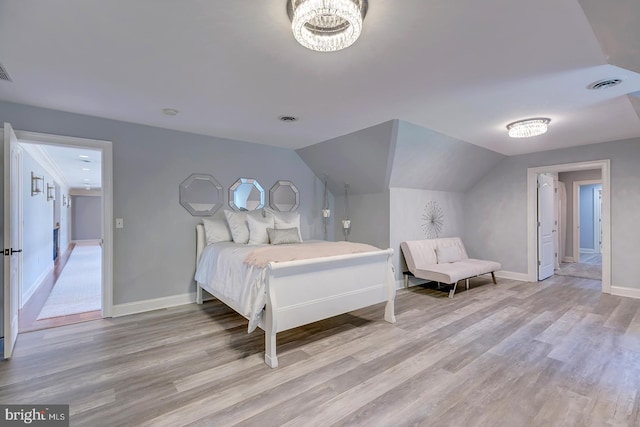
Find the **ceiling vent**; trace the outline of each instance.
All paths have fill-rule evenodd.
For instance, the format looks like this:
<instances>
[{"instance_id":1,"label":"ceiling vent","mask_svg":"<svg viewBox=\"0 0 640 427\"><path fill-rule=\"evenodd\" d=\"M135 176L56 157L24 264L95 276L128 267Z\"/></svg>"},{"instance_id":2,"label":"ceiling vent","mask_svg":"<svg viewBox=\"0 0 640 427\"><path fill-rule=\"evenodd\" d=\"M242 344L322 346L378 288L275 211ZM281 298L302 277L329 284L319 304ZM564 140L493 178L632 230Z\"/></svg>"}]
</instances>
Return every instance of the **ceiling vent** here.
<instances>
[{"instance_id":1,"label":"ceiling vent","mask_svg":"<svg viewBox=\"0 0 640 427\"><path fill-rule=\"evenodd\" d=\"M9 75L5 68L0 63L0 80L3 80L11 82L12 80Z\"/></svg>"},{"instance_id":2,"label":"ceiling vent","mask_svg":"<svg viewBox=\"0 0 640 427\"><path fill-rule=\"evenodd\" d=\"M604 89L612 87L622 83L622 79L615 78L613 79L607 79L598 81L593 83L588 86L589 89Z\"/></svg>"}]
</instances>

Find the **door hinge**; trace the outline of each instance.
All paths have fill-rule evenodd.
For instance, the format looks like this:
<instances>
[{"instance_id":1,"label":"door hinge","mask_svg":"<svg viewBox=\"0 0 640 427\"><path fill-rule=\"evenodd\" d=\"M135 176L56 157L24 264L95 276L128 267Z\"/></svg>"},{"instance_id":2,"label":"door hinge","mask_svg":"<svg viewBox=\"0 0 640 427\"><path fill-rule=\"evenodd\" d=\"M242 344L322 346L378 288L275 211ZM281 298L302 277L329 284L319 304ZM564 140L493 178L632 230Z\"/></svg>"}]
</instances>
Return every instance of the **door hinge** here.
<instances>
[{"instance_id":1,"label":"door hinge","mask_svg":"<svg viewBox=\"0 0 640 427\"><path fill-rule=\"evenodd\" d=\"M541 266L541 262L542 261L538 260L538 266Z\"/></svg>"}]
</instances>

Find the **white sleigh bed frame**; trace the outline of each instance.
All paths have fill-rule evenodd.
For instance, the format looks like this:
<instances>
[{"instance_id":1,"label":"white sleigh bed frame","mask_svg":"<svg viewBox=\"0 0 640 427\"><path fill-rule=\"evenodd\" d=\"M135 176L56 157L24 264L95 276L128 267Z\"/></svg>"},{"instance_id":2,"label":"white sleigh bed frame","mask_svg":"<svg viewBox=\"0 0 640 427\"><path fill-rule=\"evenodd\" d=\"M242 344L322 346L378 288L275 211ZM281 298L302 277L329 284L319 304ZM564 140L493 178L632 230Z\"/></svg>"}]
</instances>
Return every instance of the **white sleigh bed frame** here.
<instances>
[{"instance_id":1,"label":"white sleigh bed frame","mask_svg":"<svg viewBox=\"0 0 640 427\"><path fill-rule=\"evenodd\" d=\"M394 304L396 290L391 261L393 249L389 248L381 251L267 264L266 302L262 319L258 326L265 331L265 363L273 369L279 365L276 353L276 333L386 301L384 318L387 322L395 323ZM203 283L197 282L196 303L203 304L203 289L237 312L242 313L235 302L223 296ZM203 224L198 224L196 228L196 265L206 244Z\"/></svg>"}]
</instances>

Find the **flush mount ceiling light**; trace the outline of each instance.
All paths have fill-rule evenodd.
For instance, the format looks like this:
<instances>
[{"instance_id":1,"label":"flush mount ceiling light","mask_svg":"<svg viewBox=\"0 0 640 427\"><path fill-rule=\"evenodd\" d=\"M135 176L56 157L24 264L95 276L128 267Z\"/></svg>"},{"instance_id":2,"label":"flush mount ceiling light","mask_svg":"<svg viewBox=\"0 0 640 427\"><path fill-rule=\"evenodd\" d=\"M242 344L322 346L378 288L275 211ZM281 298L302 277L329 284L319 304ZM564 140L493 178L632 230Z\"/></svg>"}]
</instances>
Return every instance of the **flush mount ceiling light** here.
<instances>
[{"instance_id":1,"label":"flush mount ceiling light","mask_svg":"<svg viewBox=\"0 0 640 427\"><path fill-rule=\"evenodd\" d=\"M552 121L548 118L534 118L514 122L507 125L508 133L511 138L526 138L541 135L547 132L548 124Z\"/></svg>"},{"instance_id":2,"label":"flush mount ceiling light","mask_svg":"<svg viewBox=\"0 0 640 427\"><path fill-rule=\"evenodd\" d=\"M287 12L292 23L292 28L295 39L303 46L312 50L323 52L328 52L340 50L350 46L359 38L362 28L362 23L367 11L368 5L368 0L287 0Z\"/></svg>"}]
</instances>

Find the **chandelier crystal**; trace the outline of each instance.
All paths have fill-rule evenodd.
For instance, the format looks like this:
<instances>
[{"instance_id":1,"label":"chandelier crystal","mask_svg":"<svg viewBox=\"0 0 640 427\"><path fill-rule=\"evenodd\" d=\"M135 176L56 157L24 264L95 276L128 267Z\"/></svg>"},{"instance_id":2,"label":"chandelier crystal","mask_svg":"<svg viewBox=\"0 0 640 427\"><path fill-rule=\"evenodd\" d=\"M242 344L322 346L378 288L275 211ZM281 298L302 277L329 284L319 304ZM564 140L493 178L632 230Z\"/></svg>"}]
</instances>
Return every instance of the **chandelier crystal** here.
<instances>
[{"instance_id":1,"label":"chandelier crystal","mask_svg":"<svg viewBox=\"0 0 640 427\"><path fill-rule=\"evenodd\" d=\"M537 136L546 133L550 122L550 118L533 118L514 122L507 125L508 133L511 138L525 138Z\"/></svg>"},{"instance_id":2,"label":"chandelier crystal","mask_svg":"<svg viewBox=\"0 0 640 427\"><path fill-rule=\"evenodd\" d=\"M358 39L362 29L362 22L367 9L367 0L288 0L287 9L291 20L294 37L300 44L309 49L322 52L328 52L340 50L350 46Z\"/></svg>"}]
</instances>

